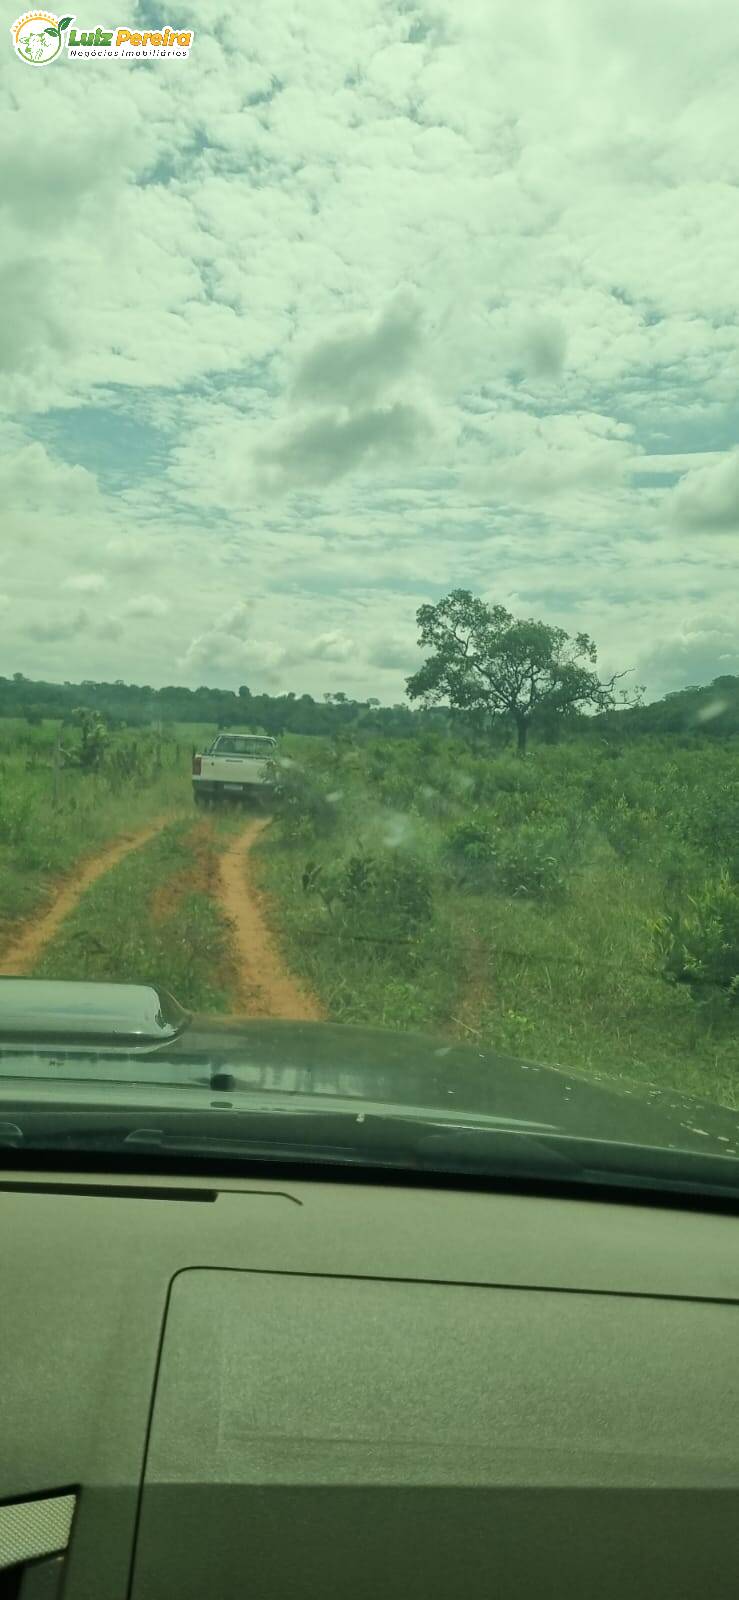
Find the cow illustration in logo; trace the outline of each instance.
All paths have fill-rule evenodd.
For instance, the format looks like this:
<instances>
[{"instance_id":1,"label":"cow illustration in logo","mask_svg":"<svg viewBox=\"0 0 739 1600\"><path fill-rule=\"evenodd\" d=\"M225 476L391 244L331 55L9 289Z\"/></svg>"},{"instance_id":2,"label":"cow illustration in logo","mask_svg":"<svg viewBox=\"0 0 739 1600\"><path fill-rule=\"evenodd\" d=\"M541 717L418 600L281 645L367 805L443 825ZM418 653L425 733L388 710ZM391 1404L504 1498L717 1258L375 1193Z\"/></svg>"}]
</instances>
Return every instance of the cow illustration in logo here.
<instances>
[{"instance_id":1,"label":"cow illustration in logo","mask_svg":"<svg viewBox=\"0 0 739 1600\"><path fill-rule=\"evenodd\" d=\"M61 51L63 42L63 35L73 20L73 16L58 18L55 14L42 12L25 13L16 21L11 29L14 47L20 59L34 66L47 65L57 57Z\"/></svg>"}]
</instances>

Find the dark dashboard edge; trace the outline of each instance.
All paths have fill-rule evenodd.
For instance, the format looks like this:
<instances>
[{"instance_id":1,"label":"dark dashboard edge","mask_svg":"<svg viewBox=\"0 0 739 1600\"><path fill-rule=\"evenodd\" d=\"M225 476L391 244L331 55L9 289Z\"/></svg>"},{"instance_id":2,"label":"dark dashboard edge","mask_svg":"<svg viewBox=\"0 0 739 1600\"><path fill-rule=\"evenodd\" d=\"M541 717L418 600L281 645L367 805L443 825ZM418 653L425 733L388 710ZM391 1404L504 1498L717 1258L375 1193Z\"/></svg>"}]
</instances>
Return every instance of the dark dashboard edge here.
<instances>
[{"instance_id":1,"label":"dark dashboard edge","mask_svg":"<svg viewBox=\"0 0 739 1600\"><path fill-rule=\"evenodd\" d=\"M49 1186L44 1174L51 1173L62 1194L73 1188L75 1179L86 1194L97 1186L110 1196L119 1186L125 1198L133 1188L145 1188L153 1178L157 1195L161 1193L161 1180L166 1179L174 1200L188 1197L188 1184L192 1194L228 1192L231 1185L239 1192L243 1184L274 1183L309 1183L467 1193L520 1195L538 1198L731 1215L739 1217L739 1194L672 1188L652 1188L638 1180L620 1182L487 1175L333 1163L216 1158L205 1160L178 1155L169 1159L158 1159L148 1152L142 1157L108 1155L103 1167L98 1154L4 1150L0 1174L0 1191ZM300 1205L298 1197L283 1191L284 1197ZM94 1181L89 1185L83 1180L88 1173ZM138 1180L130 1186L124 1179Z\"/></svg>"}]
</instances>

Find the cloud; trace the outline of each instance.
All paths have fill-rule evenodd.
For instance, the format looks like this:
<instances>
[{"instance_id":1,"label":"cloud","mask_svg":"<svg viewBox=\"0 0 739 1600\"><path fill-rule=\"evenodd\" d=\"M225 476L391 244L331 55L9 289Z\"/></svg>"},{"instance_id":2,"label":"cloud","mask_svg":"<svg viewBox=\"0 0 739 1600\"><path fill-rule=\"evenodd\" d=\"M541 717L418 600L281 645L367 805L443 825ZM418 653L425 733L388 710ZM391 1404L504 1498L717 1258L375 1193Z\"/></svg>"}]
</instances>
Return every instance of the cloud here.
<instances>
[{"instance_id":1,"label":"cloud","mask_svg":"<svg viewBox=\"0 0 739 1600\"><path fill-rule=\"evenodd\" d=\"M470 441L468 479L469 485L492 493L500 500L526 504L546 499L550 506L554 497L571 496L582 491L604 491L624 483L637 461L632 425L598 413L559 413L538 417L527 412L502 409L491 416L470 422L465 430Z\"/></svg>"},{"instance_id":2,"label":"cloud","mask_svg":"<svg viewBox=\"0 0 739 1600\"><path fill-rule=\"evenodd\" d=\"M735 614L698 614L685 619L676 631L659 639L640 658L636 681L643 681L641 674L649 680L653 694L662 694L691 685L710 684L718 677L726 675L739 675L739 643Z\"/></svg>"},{"instance_id":3,"label":"cloud","mask_svg":"<svg viewBox=\"0 0 739 1600\"><path fill-rule=\"evenodd\" d=\"M735 4L716 0L708 30L695 6L675 22L671 0L623 0L617 34L608 0L574 0L566 7L438 0L432 12L366 0L350 10L330 0L321 28L301 5L227 16L214 0L201 0L197 48L187 73L31 73L10 61L14 102L0 118L8 169L0 227L2 588L13 598L3 617L6 648L28 671L172 682L174 660L191 676L322 692L326 688L401 697L404 677L418 663L411 640L417 606L460 584L493 599L519 594L548 620L591 632L618 669L656 640L652 674L711 672L726 650L704 619L730 612L734 577L717 534L737 530L738 338L735 276L739 108L727 64L736 41ZM89 606L90 622L54 645L62 599ZM250 594L257 606L240 612L233 596ZM98 575L108 590L82 586Z\"/></svg>"},{"instance_id":4,"label":"cloud","mask_svg":"<svg viewBox=\"0 0 739 1600\"><path fill-rule=\"evenodd\" d=\"M155 594L142 594L129 599L121 608L120 616L128 618L159 618L167 615L171 608L169 600Z\"/></svg>"},{"instance_id":5,"label":"cloud","mask_svg":"<svg viewBox=\"0 0 739 1600\"><path fill-rule=\"evenodd\" d=\"M351 658L356 649L354 641L338 631L321 634L301 651L299 646L297 653L302 653L306 658L333 661L345 661Z\"/></svg>"},{"instance_id":6,"label":"cloud","mask_svg":"<svg viewBox=\"0 0 739 1600\"><path fill-rule=\"evenodd\" d=\"M55 234L84 206L91 193L113 192L127 166L134 162L144 130L139 124L136 107L121 96L106 94L107 116L104 125L96 130L94 157L90 145L89 122L79 118L74 102L80 92L73 89L65 104L63 95L54 95L53 112L46 102L37 102L37 117L22 127L18 117L6 113L5 174L0 201L0 208L5 214L5 227L16 223L33 234ZM95 115L95 105L100 108L102 84L93 88L88 115Z\"/></svg>"},{"instance_id":7,"label":"cloud","mask_svg":"<svg viewBox=\"0 0 739 1600\"><path fill-rule=\"evenodd\" d=\"M272 682L289 655L286 648L272 640L253 637L251 632L255 609L251 602L242 601L229 608L209 627L194 637L182 656L180 665L190 677L194 672L207 672L224 675L231 686L248 671L261 673Z\"/></svg>"},{"instance_id":8,"label":"cloud","mask_svg":"<svg viewBox=\"0 0 739 1600\"><path fill-rule=\"evenodd\" d=\"M109 540L100 553L105 563L120 573L127 575L138 575L150 572L155 562L151 542L138 537L127 534Z\"/></svg>"},{"instance_id":9,"label":"cloud","mask_svg":"<svg viewBox=\"0 0 739 1600\"><path fill-rule=\"evenodd\" d=\"M336 335L320 343L302 359L293 392L298 401L329 405L341 404L356 408L372 402L408 370L421 345L421 320L419 307L410 293L398 294L373 328Z\"/></svg>"},{"instance_id":10,"label":"cloud","mask_svg":"<svg viewBox=\"0 0 739 1600\"><path fill-rule=\"evenodd\" d=\"M678 528L711 532L728 532L739 529L739 450L733 450L718 460L698 467L686 473L672 493L666 505L666 514Z\"/></svg>"},{"instance_id":11,"label":"cloud","mask_svg":"<svg viewBox=\"0 0 739 1600\"><path fill-rule=\"evenodd\" d=\"M409 674L418 668L420 660L418 650L411 642L405 643L397 639L386 637L378 637L367 651L367 660L370 665L386 670L394 669Z\"/></svg>"},{"instance_id":12,"label":"cloud","mask_svg":"<svg viewBox=\"0 0 739 1600\"><path fill-rule=\"evenodd\" d=\"M89 628L89 617L85 609L80 609L73 617L54 614L37 618L27 623L22 630L28 638L41 643L54 643L76 639Z\"/></svg>"},{"instance_id":13,"label":"cloud","mask_svg":"<svg viewBox=\"0 0 739 1600\"><path fill-rule=\"evenodd\" d=\"M520 331L520 354L524 369L531 377L549 380L561 377L564 368L567 345L566 331L562 323L554 316L543 316L529 322Z\"/></svg>"},{"instance_id":14,"label":"cloud","mask_svg":"<svg viewBox=\"0 0 739 1600\"><path fill-rule=\"evenodd\" d=\"M0 459L0 493L6 511L39 512L45 516L62 513L73 514L92 509L100 502L95 475L79 464L67 462L50 453L39 440L24 440Z\"/></svg>"},{"instance_id":15,"label":"cloud","mask_svg":"<svg viewBox=\"0 0 739 1600\"><path fill-rule=\"evenodd\" d=\"M361 466L404 460L415 453L426 435L428 426L422 414L413 406L398 402L386 408L369 408L347 417L324 414L294 429L278 444L260 447L256 453L259 485L267 491L280 492L301 485L328 485Z\"/></svg>"},{"instance_id":16,"label":"cloud","mask_svg":"<svg viewBox=\"0 0 739 1600\"><path fill-rule=\"evenodd\" d=\"M60 316L54 306L52 287L41 263L32 256L22 255L17 259L0 263L0 303L4 309L0 323L0 371L11 373L23 368L36 367L44 352L50 350L63 351L67 343Z\"/></svg>"},{"instance_id":17,"label":"cloud","mask_svg":"<svg viewBox=\"0 0 739 1600\"><path fill-rule=\"evenodd\" d=\"M67 577L63 583L63 588L76 592L94 594L101 592L107 585L107 579L100 574L92 573L84 573Z\"/></svg>"},{"instance_id":18,"label":"cloud","mask_svg":"<svg viewBox=\"0 0 739 1600\"><path fill-rule=\"evenodd\" d=\"M214 628L195 638L188 647L180 664L191 677L194 671L214 673L231 686L247 672L258 672L264 681L274 682L276 673L284 664L287 658L287 650L268 640L244 640L221 629Z\"/></svg>"}]
</instances>

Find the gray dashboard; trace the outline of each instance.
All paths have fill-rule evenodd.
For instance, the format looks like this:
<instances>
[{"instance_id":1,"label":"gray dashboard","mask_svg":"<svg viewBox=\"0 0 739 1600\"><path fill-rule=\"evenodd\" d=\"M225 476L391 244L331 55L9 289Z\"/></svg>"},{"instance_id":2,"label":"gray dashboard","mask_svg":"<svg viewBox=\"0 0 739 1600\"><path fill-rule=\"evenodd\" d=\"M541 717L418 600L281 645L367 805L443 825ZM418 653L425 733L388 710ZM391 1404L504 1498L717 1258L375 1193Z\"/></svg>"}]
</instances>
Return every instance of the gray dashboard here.
<instances>
[{"instance_id":1,"label":"gray dashboard","mask_svg":"<svg viewBox=\"0 0 739 1600\"><path fill-rule=\"evenodd\" d=\"M478 1596L735 1596L739 1585L739 1219L719 1213L517 1194L316 1181L38 1175L0 1174L0 1510L73 1494L74 1512L66 1548L19 1569L20 1596L63 1594L65 1600L231 1600L248 1592L266 1600L351 1594L353 1600Z\"/></svg>"}]
</instances>

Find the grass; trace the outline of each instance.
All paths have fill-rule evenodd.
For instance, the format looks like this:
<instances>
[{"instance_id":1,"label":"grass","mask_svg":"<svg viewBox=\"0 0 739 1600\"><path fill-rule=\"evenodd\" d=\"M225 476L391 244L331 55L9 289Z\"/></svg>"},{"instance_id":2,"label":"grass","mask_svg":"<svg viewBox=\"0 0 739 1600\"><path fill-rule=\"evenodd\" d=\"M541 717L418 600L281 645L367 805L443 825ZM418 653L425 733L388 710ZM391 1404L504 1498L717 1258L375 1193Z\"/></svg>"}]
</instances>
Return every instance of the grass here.
<instances>
[{"instance_id":1,"label":"grass","mask_svg":"<svg viewBox=\"0 0 739 1600\"><path fill-rule=\"evenodd\" d=\"M0 723L0 949L12 936L14 925L44 903L55 880L72 869L80 859L102 847L108 840L135 829L160 816L190 811L189 748L175 739L125 733L113 735L102 771L89 774L73 768L54 771L54 748L59 728L55 723L30 728L8 718Z\"/></svg>"},{"instance_id":2,"label":"grass","mask_svg":"<svg viewBox=\"0 0 739 1600\"><path fill-rule=\"evenodd\" d=\"M739 1006L700 969L700 932L693 923L690 981L667 981L682 969L680 949L664 952L664 927L684 928L697 899L708 908L706 941L733 961L732 934L711 922L711 887L723 871L735 885L739 876L739 793L736 740L684 747L667 738L644 737L619 751L584 738L534 749L525 763L432 735L404 741L284 738L275 825L260 843L257 860L287 964L338 1021L437 1032L628 1085L670 1086L735 1107L739 1101ZM54 772L52 759L59 726L0 721L0 942L45 899L54 880L109 840L167 814L172 824L90 889L38 964L37 976L159 981L190 1007L218 1012L232 1009L237 988L226 925L214 896L215 859L242 812L194 817L189 780L190 748L214 730L185 724L158 735L125 730L112 736L100 773Z\"/></svg>"},{"instance_id":3,"label":"grass","mask_svg":"<svg viewBox=\"0 0 739 1600\"><path fill-rule=\"evenodd\" d=\"M735 1107L739 1101L739 1009L723 991L667 981L655 944L654 926L670 904L684 904L729 861L735 872L736 744L675 752L666 740L646 740L615 755L583 739L566 746L535 749L525 765L503 756L476 757L463 747L431 738L389 748L383 742L318 752L286 774L277 826L259 849L263 885L272 892L274 928L290 965L338 1020L453 1033L495 1050L533 1058L598 1078L681 1089ZM396 880L405 894L409 873L427 886L431 905L421 918L398 917L386 888ZM723 827L705 826L719 814Z\"/></svg>"},{"instance_id":4,"label":"grass","mask_svg":"<svg viewBox=\"0 0 739 1600\"><path fill-rule=\"evenodd\" d=\"M214 900L219 837L207 823L190 819L176 821L94 884L83 896L55 939L46 946L31 976L60 979L86 979L160 984L188 1007L199 1011L222 1012L231 1010L238 983L231 952L229 926Z\"/></svg>"}]
</instances>

